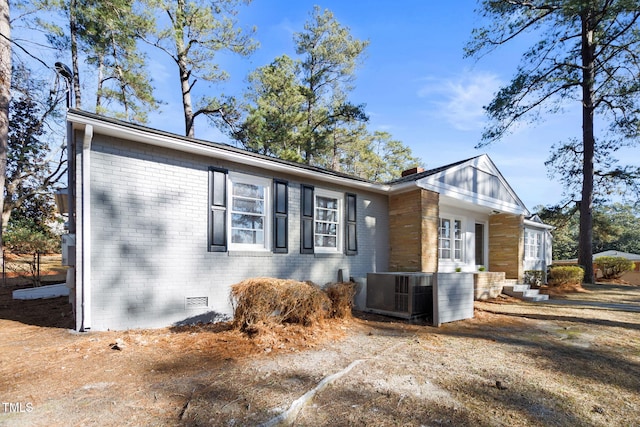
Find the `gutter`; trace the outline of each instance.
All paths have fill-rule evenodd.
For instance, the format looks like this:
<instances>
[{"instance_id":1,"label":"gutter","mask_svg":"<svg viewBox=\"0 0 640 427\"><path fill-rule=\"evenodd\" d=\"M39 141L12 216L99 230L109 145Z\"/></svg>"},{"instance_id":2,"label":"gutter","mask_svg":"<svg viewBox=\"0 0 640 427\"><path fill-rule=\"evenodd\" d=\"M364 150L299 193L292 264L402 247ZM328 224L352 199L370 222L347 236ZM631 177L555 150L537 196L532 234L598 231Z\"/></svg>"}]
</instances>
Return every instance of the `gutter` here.
<instances>
[{"instance_id":1,"label":"gutter","mask_svg":"<svg viewBox=\"0 0 640 427\"><path fill-rule=\"evenodd\" d=\"M543 229L550 230L554 230L556 227L547 224L529 220L525 219L524 221L524 225L529 226L533 228Z\"/></svg>"},{"instance_id":2,"label":"gutter","mask_svg":"<svg viewBox=\"0 0 640 427\"><path fill-rule=\"evenodd\" d=\"M224 160L236 163L275 171L286 174L290 174L312 180L319 180L342 186L347 185L351 187L382 194L389 194L392 187L390 185L355 179L346 175L325 173L318 168L301 166L294 163L271 158L242 150L235 149L218 144L206 142L144 128L139 128L134 125L116 123L103 118L95 117L70 111L67 116L76 128L84 126L95 128L95 132L116 138L135 141L151 145Z\"/></svg>"}]
</instances>

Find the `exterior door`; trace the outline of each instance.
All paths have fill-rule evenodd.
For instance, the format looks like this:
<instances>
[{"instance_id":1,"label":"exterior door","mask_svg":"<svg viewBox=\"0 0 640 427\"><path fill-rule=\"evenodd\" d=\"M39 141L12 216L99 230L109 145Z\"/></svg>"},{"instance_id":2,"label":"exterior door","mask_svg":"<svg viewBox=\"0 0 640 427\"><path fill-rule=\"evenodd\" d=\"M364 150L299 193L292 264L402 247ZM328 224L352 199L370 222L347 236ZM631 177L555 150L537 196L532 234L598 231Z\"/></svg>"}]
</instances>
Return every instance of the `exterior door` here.
<instances>
[{"instance_id":1,"label":"exterior door","mask_svg":"<svg viewBox=\"0 0 640 427\"><path fill-rule=\"evenodd\" d=\"M475 261L476 265L486 265L485 260L485 251L484 224L480 223L475 223Z\"/></svg>"}]
</instances>

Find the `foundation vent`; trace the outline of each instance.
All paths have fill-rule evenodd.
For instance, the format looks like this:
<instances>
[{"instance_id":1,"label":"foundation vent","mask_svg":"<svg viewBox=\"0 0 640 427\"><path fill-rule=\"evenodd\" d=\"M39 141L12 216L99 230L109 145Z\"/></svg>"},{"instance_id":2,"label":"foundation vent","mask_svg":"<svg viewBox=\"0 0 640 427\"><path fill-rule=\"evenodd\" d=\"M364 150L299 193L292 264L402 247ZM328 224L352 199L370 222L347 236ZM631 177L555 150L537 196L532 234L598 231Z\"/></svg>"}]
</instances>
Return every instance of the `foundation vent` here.
<instances>
[{"instance_id":1,"label":"foundation vent","mask_svg":"<svg viewBox=\"0 0 640 427\"><path fill-rule=\"evenodd\" d=\"M208 306L208 297L186 297L185 302L185 308L188 309L207 308Z\"/></svg>"}]
</instances>

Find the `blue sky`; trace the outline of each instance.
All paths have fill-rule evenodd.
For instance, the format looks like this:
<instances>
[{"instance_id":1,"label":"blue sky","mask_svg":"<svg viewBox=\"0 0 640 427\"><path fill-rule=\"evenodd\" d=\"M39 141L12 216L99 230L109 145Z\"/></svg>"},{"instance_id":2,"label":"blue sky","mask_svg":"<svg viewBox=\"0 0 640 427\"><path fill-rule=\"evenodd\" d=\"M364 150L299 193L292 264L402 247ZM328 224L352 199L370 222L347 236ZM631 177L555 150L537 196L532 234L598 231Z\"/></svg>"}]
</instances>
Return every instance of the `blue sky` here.
<instances>
[{"instance_id":1,"label":"blue sky","mask_svg":"<svg viewBox=\"0 0 640 427\"><path fill-rule=\"evenodd\" d=\"M522 53L534 39L518 39L479 60L463 57L463 48L470 39L472 29L483 24L475 12L476 0L435 1L431 0L401 0L394 2L375 0L331 0L320 2L308 0L256 0L239 10L238 21L243 28L258 27L255 37L261 47L248 58L222 53L216 57L216 62L230 74L230 80L207 86L201 81L196 84L194 92L241 97L247 86L247 74L283 54L295 57L293 34L302 31L315 5L331 10L339 22L349 28L355 37L370 40L363 63L356 73L355 89L350 96L350 102L366 105L370 130L386 131L412 149L428 169L487 153L528 208L560 202L563 190L557 179L550 179L544 164L554 143L581 136L580 104L569 104L564 113L546 117L544 121L534 124L522 124L510 135L501 141L476 150L486 120L481 106L488 104L497 89L508 82L515 72ZM163 103L158 110L150 114L148 126L179 134L185 133L177 66L164 54L150 48L150 71L157 96ZM196 137L217 142L231 142L202 116L195 123ZM628 150L620 156L637 165L640 161L637 151Z\"/></svg>"},{"instance_id":2,"label":"blue sky","mask_svg":"<svg viewBox=\"0 0 640 427\"><path fill-rule=\"evenodd\" d=\"M482 106L487 104L499 86L509 81L527 44L513 44L479 60L463 58L463 48L470 39L472 29L480 24L479 16L474 12L475 0L457 0L453 2L419 1L325 1L320 3L311 1L256 0L250 6L242 8L238 18L243 27L257 26L256 38L261 47L249 58L219 55L220 64L232 75L228 81L209 87L210 92L240 96L247 86L246 77L249 72L283 54L295 57L293 34L302 30L315 4L331 10L339 22L349 28L355 37L370 41L362 67L358 69L355 88L350 97L351 102L366 104L370 130L387 131L406 145L430 168L487 153L529 209L559 202L562 194L562 186L548 178L544 162L549 156L551 145L557 140L580 135L581 124L578 112L550 118L536 127L522 126L510 137L479 150L474 148L479 141L485 120ZM150 116L149 126L182 134L184 128L175 66L159 55L153 55L152 73L159 98L166 102L159 112ZM227 138L215 129L202 117L196 120L196 137L215 141L228 142Z\"/></svg>"}]
</instances>

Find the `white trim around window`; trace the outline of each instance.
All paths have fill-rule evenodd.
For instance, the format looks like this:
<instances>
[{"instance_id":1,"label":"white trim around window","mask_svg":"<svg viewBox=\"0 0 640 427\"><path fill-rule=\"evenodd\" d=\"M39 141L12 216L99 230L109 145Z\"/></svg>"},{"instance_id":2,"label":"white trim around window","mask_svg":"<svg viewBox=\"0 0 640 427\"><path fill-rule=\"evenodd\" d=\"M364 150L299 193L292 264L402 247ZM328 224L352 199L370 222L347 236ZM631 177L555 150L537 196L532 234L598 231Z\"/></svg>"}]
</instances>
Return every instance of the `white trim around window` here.
<instances>
[{"instance_id":1,"label":"white trim around window","mask_svg":"<svg viewBox=\"0 0 640 427\"><path fill-rule=\"evenodd\" d=\"M227 231L229 250L239 250L268 251L271 247L272 224L271 197L272 180L251 175L229 172L228 177L227 205L228 211Z\"/></svg>"},{"instance_id":2,"label":"white trim around window","mask_svg":"<svg viewBox=\"0 0 640 427\"><path fill-rule=\"evenodd\" d=\"M440 217L439 222L438 250L439 260L446 261L463 261L464 257L464 236L465 236L462 219L453 217Z\"/></svg>"},{"instance_id":3,"label":"white trim around window","mask_svg":"<svg viewBox=\"0 0 640 427\"><path fill-rule=\"evenodd\" d=\"M524 238L524 245L525 259L530 260L536 260L543 259L543 249L542 251L543 234L541 231L525 229Z\"/></svg>"},{"instance_id":4,"label":"white trim around window","mask_svg":"<svg viewBox=\"0 0 640 427\"><path fill-rule=\"evenodd\" d=\"M343 248L343 229L344 225L343 212L343 207L344 193L342 193L316 188L314 192L314 253L341 253Z\"/></svg>"}]
</instances>

